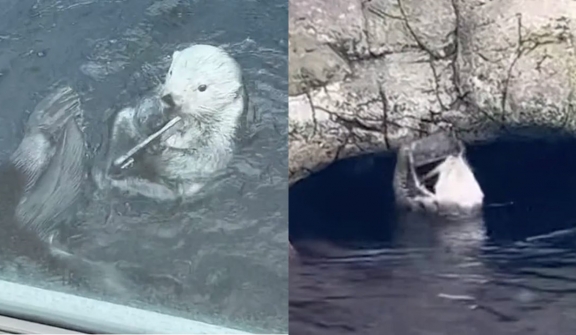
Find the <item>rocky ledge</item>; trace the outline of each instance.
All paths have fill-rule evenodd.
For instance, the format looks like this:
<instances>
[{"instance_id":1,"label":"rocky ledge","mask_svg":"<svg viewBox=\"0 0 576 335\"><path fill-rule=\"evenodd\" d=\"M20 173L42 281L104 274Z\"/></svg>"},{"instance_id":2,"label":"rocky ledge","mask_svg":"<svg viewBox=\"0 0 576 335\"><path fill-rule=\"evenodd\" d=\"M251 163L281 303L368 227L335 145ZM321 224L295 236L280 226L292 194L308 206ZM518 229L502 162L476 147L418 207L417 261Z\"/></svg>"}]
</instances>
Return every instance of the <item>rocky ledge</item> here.
<instances>
[{"instance_id":1,"label":"rocky ledge","mask_svg":"<svg viewBox=\"0 0 576 335\"><path fill-rule=\"evenodd\" d=\"M576 24L576 1L567 0L290 0L290 136L290 183L294 182L338 159L360 154L393 149L404 141L444 128L454 128L467 142L490 138L504 132L521 132L528 129L546 129L573 133L576 128L574 108L574 92L576 76L575 34Z\"/></svg>"}]
</instances>

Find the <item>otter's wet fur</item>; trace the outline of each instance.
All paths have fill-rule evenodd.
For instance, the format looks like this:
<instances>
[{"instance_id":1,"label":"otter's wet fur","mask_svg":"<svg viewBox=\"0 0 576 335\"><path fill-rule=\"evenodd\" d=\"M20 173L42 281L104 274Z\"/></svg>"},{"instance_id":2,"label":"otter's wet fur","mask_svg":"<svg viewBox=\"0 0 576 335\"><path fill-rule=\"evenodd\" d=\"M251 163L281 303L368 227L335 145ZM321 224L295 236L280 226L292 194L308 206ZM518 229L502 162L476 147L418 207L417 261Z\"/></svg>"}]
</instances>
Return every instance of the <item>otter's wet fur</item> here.
<instances>
[{"instance_id":1,"label":"otter's wet fur","mask_svg":"<svg viewBox=\"0 0 576 335\"><path fill-rule=\"evenodd\" d=\"M466 158L465 145L451 133L439 132L401 146L398 152L393 184L396 202L400 208L434 214L446 217L472 216L481 211L484 195Z\"/></svg>"},{"instance_id":2,"label":"otter's wet fur","mask_svg":"<svg viewBox=\"0 0 576 335\"><path fill-rule=\"evenodd\" d=\"M77 279L79 284L87 284L99 291L103 290L114 294L125 293L122 275L111 265L95 262L73 254L58 246L56 239L61 224L73 217L74 208L82 195L82 187L85 174L85 146L82 132L74 118L81 116L80 100L78 96L70 87L63 87L50 94L39 103L29 118L23 139L9 160L0 165L0 184L2 188L0 195L0 224L2 228L2 248L4 252L26 257L42 266L47 267L50 272Z\"/></svg>"},{"instance_id":3,"label":"otter's wet fur","mask_svg":"<svg viewBox=\"0 0 576 335\"><path fill-rule=\"evenodd\" d=\"M139 195L158 200L186 200L194 195L227 166L233 155L237 130L241 124L241 117L247 110L247 97L239 64L223 50L217 47L206 45L193 45L183 50L175 51L172 57L172 62L164 83L153 95L141 100L136 106L123 109L115 116L106 160L107 166L104 173L95 172L96 182L102 187L106 184L132 195ZM159 115L154 119L166 122L176 116L181 117L182 121L165 133L159 139L136 156L134 166L115 176L110 166L112 161L126 152L129 147L142 140L158 129L158 125L153 131L142 119L148 119L147 115Z\"/></svg>"}]
</instances>

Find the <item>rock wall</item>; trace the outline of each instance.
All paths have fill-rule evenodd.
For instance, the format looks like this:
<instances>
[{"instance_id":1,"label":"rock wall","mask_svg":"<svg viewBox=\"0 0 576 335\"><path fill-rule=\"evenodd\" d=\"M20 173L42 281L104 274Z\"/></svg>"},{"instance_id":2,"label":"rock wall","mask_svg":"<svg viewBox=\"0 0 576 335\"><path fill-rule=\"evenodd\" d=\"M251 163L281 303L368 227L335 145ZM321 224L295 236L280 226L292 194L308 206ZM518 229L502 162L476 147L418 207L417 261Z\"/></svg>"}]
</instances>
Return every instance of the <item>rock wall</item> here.
<instances>
[{"instance_id":1,"label":"rock wall","mask_svg":"<svg viewBox=\"0 0 576 335\"><path fill-rule=\"evenodd\" d=\"M576 70L575 40L576 24L576 1L568 0L290 0L290 136L290 179L292 183L338 159L357 154L392 149L403 141L443 128L453 128L465 139L471 141L488 138L504 132L520 132L524 129L548 128L572 132L576 129L576 120L574 111Z\"/></svg>"}]
</instances>

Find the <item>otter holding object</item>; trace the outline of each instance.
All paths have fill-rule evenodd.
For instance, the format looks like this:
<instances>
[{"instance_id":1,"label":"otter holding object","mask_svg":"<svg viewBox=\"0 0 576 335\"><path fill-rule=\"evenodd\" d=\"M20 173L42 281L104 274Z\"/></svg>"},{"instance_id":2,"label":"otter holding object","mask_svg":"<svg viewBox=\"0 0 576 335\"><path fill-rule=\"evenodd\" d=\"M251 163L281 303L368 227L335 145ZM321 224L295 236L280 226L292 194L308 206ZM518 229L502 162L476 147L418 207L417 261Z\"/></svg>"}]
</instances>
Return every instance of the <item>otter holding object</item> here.
<instances>
[{"instance_id":1,"label":"otter holding object","mask_svg":"<svg viewBox=\"0 0 576 335\"><path fill-rule=\"evenodd\" d=\"M447 257L476 254L485 240L486 232L482 212L484 195L466 158L464 144L451 133L435 133L402 146L398 152L393 184L396 201L398 208L397 244L406 247L431 247L439 252L438 256Z\"/></svg>"},{"instance_id":2,"label":"otter holding object","mask_svg":"<svg viewBox=\"0 0 576 335\"><path fill-rule=\"evenodd\" d=\"M462 214L479 212L482 206L484 195L465 157L465 145L452 134L439 132L402 146L398 152L393 184L397 204L401 207L416 211L422 211L448 215L457 213Z\"/></svg>"},{"instance_id":3,"label":"otter holding object","mask_svg":"<svg viewBox=\"0 0 576 335\"><path fill-rule=\"evenodd\" d=\"M114 121L107 159L106 175L111 186L133 195L140 195L159 200L172 200L191 197L199 191L215 174L227 166L233 155L236 131L246 107L247 101L240 67L236 61L222 49L207 45L194 45L183 50L174 52L171 65L159 95L146 98L135 107L121 110L116 116ZM133 158L134 166L114 176L115 165L122 165L121 161L131 162ZM147 120L149 115L156 115L158 120L152 127Z\"/></svg>"}]
</instances>

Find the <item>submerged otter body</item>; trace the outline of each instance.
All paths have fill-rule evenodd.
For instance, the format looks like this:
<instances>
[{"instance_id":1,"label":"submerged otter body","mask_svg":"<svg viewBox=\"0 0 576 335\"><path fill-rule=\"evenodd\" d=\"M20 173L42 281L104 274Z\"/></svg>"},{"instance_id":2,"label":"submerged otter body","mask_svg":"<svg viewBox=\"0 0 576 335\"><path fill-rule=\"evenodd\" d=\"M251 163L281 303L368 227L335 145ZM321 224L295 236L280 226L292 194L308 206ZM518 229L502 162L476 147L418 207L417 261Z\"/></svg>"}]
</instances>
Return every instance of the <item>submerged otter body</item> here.
<instances>
[{"instance_id":1,"label":"submerged otter body","mask_svg":"<svg viewBox=\"0 0 576 335\"><path fill-rule=\"evenodd\" d=\"M223 170L232 158L236 133L240 119L247 105L247 97L243 85L241 69L235 60L220 48L206 45L194 45L183 50L174 52L170 68L158 95L152 95L139 102L137 106L123 109L114 118L108 152L106 156L106 166L98 178L100 186L109 185L133 195L140 195L159 200L171 200L188 198L194 195L219 171ZM134 165L115 173L113 163L118 157L156 131L164 124L175 117L180 118L180 122L134 156Z\"/></svg>"},{"instance_id":2,"label":"submerged otter body","mask_svg":"<svg viewBox=\"0 0 576 335\"><path fill-rule=\"evenodd\" d=\"M0 193L0 210L2 214L0 221L3 233L2 248L4 252L14 252L18 255L24 255L35 261L63 274L72 272L80 280L87 281L93 284L102 280L100 289L111 290L115 293L123 292L124 288L117 284L122 280L114 268L101 263L94 262L72 254L58 246L57 238L60 226L73 216L74 208L81 196L85 170L85 146L83 134L74 118L81 116L80 101L76 93L69 86L57 90L42 100L37 106L28 120L24 137L8 162L4 162L0 167L0 182L2 186Z\"/></svg>"}]
</instances>

